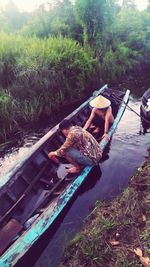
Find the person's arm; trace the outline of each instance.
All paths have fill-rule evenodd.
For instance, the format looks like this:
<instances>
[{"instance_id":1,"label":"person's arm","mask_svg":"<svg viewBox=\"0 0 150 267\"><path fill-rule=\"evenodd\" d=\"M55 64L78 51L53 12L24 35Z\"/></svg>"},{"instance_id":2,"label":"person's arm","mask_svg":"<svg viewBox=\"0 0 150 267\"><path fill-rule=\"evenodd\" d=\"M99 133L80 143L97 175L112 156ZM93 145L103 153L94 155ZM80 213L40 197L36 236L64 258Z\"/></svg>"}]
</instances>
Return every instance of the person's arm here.
<instances>
[{"instance_id":1,"label":"person's arm","mask_svg":"<svg viewBox=\"0 0 150 267\"><path fill-rule=\"evenodd\" d=\"M62 157L65 155L66 150L67 150L71 147L72 147L74 143L74 138L70 135L72 134L68 135L68 137L67 137L65 142L64 143L59 149L55 151L57 156Z\"/></svg>"},{"instance_id":2,"label":"person's arm","mask_svg":"<svg viewBox=\"0 0 150 267\"><path fill-rule=\"evenodd\" d=\"M91 112L91 114L89 118L85 124L83 128L83 129L87 130L90 126L92 122L95 115L95 109L93 108Z\"/></svg>"},{"instance_id":3,"label":"person's arm","mask_svg":"<svg viewBox=\"0 0 150 267\"><path fill-rule=\"evenodd\" d=\"M54 159L56 156L61 157L63 157L67 149L72 146L74 142L72 138L67 137L65 142L64 143L60 148L55 151L51 151L48 155L48 156L50 159Z\"/></svg>"},{"instance_id":4,"label":"person's arm","mask_svg":"<svg viewBox=\"0 0 150 267\"><path fill-rule=\"evenodd\" d=\"M76 141L76 132L70 132L67 137L65 142L64 143L60 148L55 151L50 152L48 155L51 159L53 156L57 156L62 157L64 156L67 149L73 146Z\"/></svg>"}]
</instances>

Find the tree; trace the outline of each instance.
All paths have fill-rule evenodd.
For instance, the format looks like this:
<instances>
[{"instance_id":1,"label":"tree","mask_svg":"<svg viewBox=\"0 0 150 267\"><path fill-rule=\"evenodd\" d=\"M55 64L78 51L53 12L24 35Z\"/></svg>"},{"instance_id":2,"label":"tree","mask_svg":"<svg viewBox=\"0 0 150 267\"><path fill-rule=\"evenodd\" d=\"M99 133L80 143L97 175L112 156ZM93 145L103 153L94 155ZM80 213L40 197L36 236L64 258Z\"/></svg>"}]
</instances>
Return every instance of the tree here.
<instances>
[{"instance_id":1,"label":"tree","mask_svg":"<svg viewBox=\"0 0 150 267\"><path fill-rule=\"evenodd\" d=\"M46 6L44 4L39 7L32 15L30 19L26 25L25 25L21 31L23 34L30 35L35 35L42 38L44 37L48 37L50 35L54 36L58 36L61 35L66 37L70 37L80 42L82 42L82 28L76 19L73 5L70 0L59 1L61 0L56 0L51 6L50 4Z\"/></svg>"},{"instance_id":2,"label":"tree","mask_svg":"<svg viewBox=\"0 0 150 267\"><path fill-rule=\"evenodd\" d=\"M105 50L107 44L112 36L113 28L113 24L115 19L116 9L117 5L116 7L115 1L109 0L76 0L75 4L77 16L78 19L83 28L84 36L84 43L89 45L94 49L96 54L102 54L102 50Z\"/></svg>"},{"instance_id":3,"label":"tree","mask_svg":"<svg viewBox=\"0 0 150 267\"><path fill-rule=\"evenodd\" d=\"M147 12L148 10L150 13L150 0L148 0Z\"/></svg>"},{"instance_id":4,"label":"tree","mask_svg":"<svg viewBox=\"0 0 150 267\"><path fill-rule=\"evenodd\" d=\"M18 8L12 0L10 0L5 6L1 12L0 15L0 19L2 22L1 24L0 22L1 30L12 32L18 31L27 21L29 16L27 12L23 12L21 13Z\"/></svg>"},{"instance_id":5,"label":"tree","mask_svg":"<svg viewBox=\"0 0 150 267\"><path fill-rule=\"evenodd\" d=\"M135 9L136 7L135 0L123 0L122 5L123 7L127 8L131 8Z\"/></svg>"}]
</instances>

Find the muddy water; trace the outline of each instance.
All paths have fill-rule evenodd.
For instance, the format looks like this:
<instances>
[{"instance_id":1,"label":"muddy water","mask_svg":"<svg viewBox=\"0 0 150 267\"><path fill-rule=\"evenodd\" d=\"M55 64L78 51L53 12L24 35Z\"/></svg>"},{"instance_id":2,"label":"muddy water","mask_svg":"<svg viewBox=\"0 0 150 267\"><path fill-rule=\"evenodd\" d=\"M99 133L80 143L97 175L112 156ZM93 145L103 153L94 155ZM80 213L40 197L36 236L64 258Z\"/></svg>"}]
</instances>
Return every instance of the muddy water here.
<instances>
[{"instance_id":1,"label":"muddy water","mask_svg":"<svg viewBox=\"0 0 150 267\"><path fill-rule=\"evenodd\" d=\"M81 230L84 224L84 220L92 210L97 200L111 199L121 193L124 188L127 187L131 176L135 173L136 169L142 165L147 155L148 157L148 148L150 144L150 133L139 135L140 127L140 119L136 114L126 109L122 119L109 145L106 150L102 161L99 166L93 169L93 171L62 215L56 223L54 227L47 231L41 239L17 265L22 267L25 266L28 260L28 267L58 267L65 247L65 246L69 240L71 240L78 231ZM129 106L137 112L139 113L140 107L140 99L130 96Z\"/></svg>"}]
</instances>

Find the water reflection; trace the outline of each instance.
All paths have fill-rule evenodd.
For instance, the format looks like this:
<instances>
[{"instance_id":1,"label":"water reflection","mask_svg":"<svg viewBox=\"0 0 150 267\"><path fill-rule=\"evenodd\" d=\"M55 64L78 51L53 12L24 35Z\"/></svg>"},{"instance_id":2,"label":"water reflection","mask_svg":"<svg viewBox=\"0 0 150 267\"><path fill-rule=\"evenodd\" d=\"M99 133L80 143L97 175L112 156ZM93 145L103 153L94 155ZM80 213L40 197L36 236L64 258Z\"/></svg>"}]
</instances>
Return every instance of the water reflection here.
<instances>
[{"instance_id":1,"label":"water reflection","mask_svg":"<svg viewBox=\"0 0 150 267\"><path fill-rule=\"evenodd\" d=\"M8 173L16 166L16 162L17 164L21 161L26 157L32 148L33 144L35 144L43 135L43 133L41 132L33 133L35 132L27 132L27 133L20 135L17 136L17 140L15 137L12 141L12 143L6 144L5 149L3 149L0 153L0 178L1 176L0 182L0 186L4 184L7 180L7 172Z\"/></svg>"},{"instance_id":2,"label":"water reflection","mask_svg":"<svg viewBox=\"0 0 150 267\"><path fill-rule=\"evenodd\" d=\"M78 192L79 195L81 195L93 188L101 177L102 173L101 170L100 165L96 166L95 166L90 173L87 178L83 185L81 186Z\"/></svg>"}]
</instances>

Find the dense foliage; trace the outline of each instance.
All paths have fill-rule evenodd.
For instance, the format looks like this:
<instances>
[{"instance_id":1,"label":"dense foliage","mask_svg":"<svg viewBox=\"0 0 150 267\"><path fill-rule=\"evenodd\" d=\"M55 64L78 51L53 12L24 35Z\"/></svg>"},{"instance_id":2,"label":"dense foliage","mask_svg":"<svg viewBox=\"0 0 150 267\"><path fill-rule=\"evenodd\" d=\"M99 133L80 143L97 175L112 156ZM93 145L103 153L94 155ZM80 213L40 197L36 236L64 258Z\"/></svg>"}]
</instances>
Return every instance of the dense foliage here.
<instances>
[{"instance_id":1,"label":"dense foliage","mask_svg":"<svg viewBox=\"0 0 150 267\"><path fill-rule=\"evenodd\" d=\"M0 11L0 116L1 130L0 135L0 139L5 140L9 134L25 124L38 120L43 113L51 114L62 106L65 101L72 101L82 96L85 91L95 86L100 86L104 83L117 82L126 75L148 75L150 68L150 4L144 12L138 10L133 0L124 0L122 6L118 6L117 1L109 0L77 0L73 1L65 0L54 0L48 4L42 5L33 12L20 12L13 2L9 1L5 8Z\"/></svg>"},{"instance_id":2,"label":"dense foliage","mask_svg":"<svg viewBox=\"0 0 150 267\"><path fill-rule=\"evenodd\" d=\"M42 113L50 114L68 101L72 101L75 99L79 99L85 90L91 87L91 78L94 74L96 61L93 59L91 50L86 51L74 41L70 39L59 37L40 39L36 37L28 38L17 36L1 34L0 39L0 56L1 60L0 75L0 122L3 127L1 127L0 137L5 136L10 132L17 127L28 123L37 121ZM12 42L15 43L15 47L12 46Z\"/></svg>"}]
</instances>

